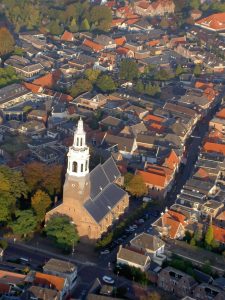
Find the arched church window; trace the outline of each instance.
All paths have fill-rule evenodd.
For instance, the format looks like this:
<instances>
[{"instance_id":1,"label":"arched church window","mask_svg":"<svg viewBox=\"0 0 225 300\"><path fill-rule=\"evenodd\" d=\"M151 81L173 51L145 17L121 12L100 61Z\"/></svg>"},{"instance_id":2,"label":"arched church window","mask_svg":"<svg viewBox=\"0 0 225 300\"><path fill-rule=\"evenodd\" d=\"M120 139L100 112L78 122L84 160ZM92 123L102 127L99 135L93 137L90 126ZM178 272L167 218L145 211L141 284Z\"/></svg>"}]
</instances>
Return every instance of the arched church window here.
<instances>
[{"instance_id":1,"label":"arched church window","mask_svg":"<svg viewBox=\"0 0 225 300\"><path fill-rule=\"evenodd\" d=\"M81 172L83 172L83 164L81 164Z\"/></svg>"},{"instance_id":2,"label":"arched church window","mask_svg":"<svg viewBox=\"0 0 225 300\"><path fill-rule=\"evenodd\" d=\"M73 162L73 167L72 171L75 172L77 172L77 162Z\"/></svg>"},{"instance_id":3,"label":"arched church window","mask_svg":"<svg viewBox=\"0 0 225 300\"><path fill-rule=\"evenodd\" d=\"M79 138L77 138L77 146L79 146Z\"/></svg>"},{"instance_id":4,"label":"arched church window","mask_svg":"<svg viewBox=\"0 0 225 300\"><path fill-rule=\"evenodd\" d=\"M88 161L86 161L85 166L85 171L87 171L88 165Z\"/></svg>"},{"instance_id":5,"label":"arched church window","mask_svg":"<svg viewBox=\"0 0 225 300\"><path fill-rule=\"evenodd\" d=\"M82 146L83 139L81 137L80 142L80 146Z\"/></svg>"}]
</instances>

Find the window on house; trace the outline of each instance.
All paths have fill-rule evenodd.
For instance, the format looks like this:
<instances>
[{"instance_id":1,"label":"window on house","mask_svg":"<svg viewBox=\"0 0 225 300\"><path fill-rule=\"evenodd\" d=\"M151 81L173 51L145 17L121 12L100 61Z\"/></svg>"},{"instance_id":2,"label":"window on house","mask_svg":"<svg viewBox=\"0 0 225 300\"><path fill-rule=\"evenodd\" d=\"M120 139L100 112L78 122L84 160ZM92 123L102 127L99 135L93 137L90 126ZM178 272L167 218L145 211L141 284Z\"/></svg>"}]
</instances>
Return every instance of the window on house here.
<instances>
[{"instance_id":1,"label":"window on house","mask_svg":"<svg viewBox=\"0 0 225 300\"><path fill-rule=\"evenodd\" d=\"M73 162L73 166L72 170L73 172L77 172L77 162Z\"/></svg>"}]
</instances>

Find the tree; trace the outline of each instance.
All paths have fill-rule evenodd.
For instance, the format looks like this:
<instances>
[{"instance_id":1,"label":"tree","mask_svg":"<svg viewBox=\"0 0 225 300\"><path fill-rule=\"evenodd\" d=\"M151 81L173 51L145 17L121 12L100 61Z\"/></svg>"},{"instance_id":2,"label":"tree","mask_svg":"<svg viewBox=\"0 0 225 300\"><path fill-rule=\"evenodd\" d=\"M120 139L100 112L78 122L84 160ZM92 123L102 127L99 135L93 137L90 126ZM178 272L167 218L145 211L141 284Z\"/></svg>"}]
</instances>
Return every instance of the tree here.
<instances>
[{"instance_id":1,"label":"tree","mask_svg":"<svg viewBox=\"0 0 225 300\"><path fill-rule=\"evenodd\" d=\"M76 97L81 94L88 91L92 90L92 84L89 80L85 79L81 79L83 78L79 79L78 79L75 84L74 84L70 90L70 92L71 96Z\"/></svg>"},{"instance_id":2,"label":"tree","mask_svg":"<svg viewBox=\"0 0 225 300\"><path fill-rule=\"evenodd\" d=\"M16 203L16 199L9 194L11 193L5 192L1 192L0 195L0 222L7 223L10 219L11 221L11 216L15 209Z\"/></svg>"},{"instance_id":3,"label":"tree","mask_svg":"<svg viewBox=\"0 0 225 300\"><path fill-rule=\"evenodd\" d=\"M62 34L64 29L62 28L64 27L60 26L59 22L57 20L53 20L50 24L49 26L49 30L52 35L60 35Z\"/></svg>"},{"instance_id":4,"label":"tree","mask_svg":"<svg viewBox=\"0 0 225 300\"><path fill-rule=\"evenodd\" d=\"M196 64L194 68L193 72L195 76L199 76L201 73L201 66L198 64Z\"/></svg>"},{"instance_id":5,"label":"tree","mask_svg":"<svg viewBox=\"0 0 225 300\"><path fill-rule=\"evenodd\" d=\"M161 91L160 87L157 85L151 85L151 83L148 83L145 87L144 93L150 96L155 96L155 95L160 93Z\"/></svg>"},{"instance_id":6,"label":"tree","mask_svg":"<svg viewBox=\"0 0 225 300\"><path fill-rule=\"evenodd\" d=\"M212 269L211 265L209 261L206 261L202 267L202 271L205 273L209 274L210 276L212 273Z\"/></svg>"},{"instance_id":7,"label":"tree","mask_svg":"<svg viewBox=\"0 0 225 300\"><path fill-rule=\"evenodd\" d=\"M190 242L192 238L192 235L189 231L185 231L185 235L184 239L187 243L191 243Z\"/></svg>"},{"instance_id":8,"label":"tree","mask_svg":"<svg viewBox=\"0 0 225 300\"><path fill-rule=\"evenodd\" d=\"M17 211L15 215L16 216L16 220L15 220L12 222L11 222L10 226L14 234L19 235L22 237L26 237L26 236L34 231L37 226L37 218L34 214L32 210L25 210L23 211Z\"/></svg>"},{"instance_id":9,"label":"tree","mask_svg":"<svg viewBox=\"0 0 225 300\"><path fill-rule=\"evenodd\" d=\"M62 166L60 165L53 165L49 166L42 163L37 162L33 162L28 164L23 168L23 173L24 179L27 184L29 191L32 192L40 188L48 192L49 195L54 196L55 194L59 194L61 192L62 184Z\"/></svg>"},{"instance_id":10,"label":"tree","mask_svg":"<svg viewBox=\"0 0 225 300\"><path fill-rule=\"evenodd\" d=\"M137 78L138 78L139 74L138 66L136 62L130 59L123 59L120 65L119 75L121 79L130 80L132 81L133 80Z\"/></svg>"},{"instance_id":11,"label":"tree","mask_svg":"<svg viewBox=\"0 0 225 300\"><path fill-rule=\"evenodd\" d=\"M75 226L71 222L69 218L69 217L61 215L55 215L50 218L50 219L46 224L45 231L47 236L53 239L56 244L58 247L67 251L71 250L77 243L79 241L79 237Z\"/></svg>"},{"instance_id":12,"label":"tree","mask_svg":"<svg viewBox=\"0 0 225 300\"><path fill-rule=\"evenodd\" d=\"M101 71L96 69L86 69L84 73L86 78L92 83L95 83L98 77L101 73Z\"/></svg>"},{"instance_id":13,"label":"tree","mask_svg":"<svg viewBox=\"0 0 225 300\"><path fill-rule=\"evenodd\" d=\"M184 73L184 71L183 67L179 64L180 65L177 65L175 72L176 76L178 76L183 73Z\"/></svg>"},{"instance_id":14,"label":"tree","mask_svg":"<svg viewBox=\"0 0 225 300\"><path fill-rule=\"evenodd\" d=\"M116 87L115 83L111 77L107 75L101 75L103 76L99 76L96 82L96 86L99 88L102 93L109 93L115 91Z\"/></svg>"},{"instance_id":15,"label":"tree","mask_svg":"<svg viewBox=\"0 0 225 300\"><path fill-rule=\"evenodd\" d=\"M201 3L200 0L190 0L190 4L191 8L195 9L199 9Z\"/></svg>"},{"instance_id":16,"label":"tree","mask_svg":"<svg viewBox=\"0 0 225 300\"><path fill-rule=\"evenodd\" d=\"M156 73L155 74L154 78L157 80L162 80L160 81L169 80L171 79L175 76L172 73L165 69L161 69Z\"/></svg>"},{"instance_id":17,"label":"tree","mask_svg":"<svg viewBox=\"0 0 225 300\"><path fill-rule=\"evenodd\" d=\"M206 245L210 246L212 242L214 237L212 224L210 224L206 232L205 237L205 241Z\"/></svg>"},{"instance_id":18,"label":"tree","mask_svg":"<svg viewBox=\"0 0 225 300\"><path fill-rule=\"evenodd\" d=\"M78 28L75 18L73 18L70 23L69 28L70 31L73 32L73 33L78 31Z\"/></svg>"},{"instance_id":19,"label":"tree","mask_svg":"<svg viewBox=\"0 0 225 300\"><path fill-rule=\"evenodd\" d=\"M83 19L80 26L80 30L83 31L89 31L90 30L90 26L88 21L85 17L85 19Z\"/></svg>"},{"instance_id":20,"label":"tree","mask_svg":"<svg viewBox=\"0 0 225 300\"><path fill-rule=\"evenodd\" d=\"M19 81L19 77L16 73L14 69L10 66L5 68L0 68L0 88L10 84L15 83Z\"/></svg>"},{"instance_id":21,"label":"tree","mask_svg":"<svg viewBox=\"0 0 225 300\"><path fill-rule=\"evenodd\" d=\"M142 81L140 80L138 80L136 85L135 86L135 90L136 92L141 94L144 93L144 85Z\"/></svg>"},{"instance_id":22,"label":"tree","mask_svg":"<svg viewBox=\"0 0 225 300\"><path fill-rule=\"evenodd\" d=\"M90 19L91 29L93 30L108 31L110 28L112 20L112 13L109 7L105 6L93 6L90 11L90 16L89 21Z\"/></svg>"},{"instance_id":23,"label":"tree","mask_svg":"<svg viewBox=\"0 0 225 300\"><path fill-rule=\"evenodd\" d=\"M128 183L126 188L129 193L133 196L138 197L140 197L147 194L148 190L144 182L142 177L139 175L134 175L132 179Z\"/></svg>"},{"instance_id":24,"label":"tree","mask_svg":"<svg viewBox=\"0 0 225 300\"><path fill-rule=\"evenodd\" d=\"M128 174L127 172L124 176L124 187L126 188L132 179L134 175L133 174L128 172Z\"/></svg>"},{"instance_id":25,"label":"tree","mask_svg":"<svg viewBox=\"0 0 225 300\"><path fill-rule=\"evenodd\" d=\"M51 200L47 193L39 189L34 195L31 199L31 205L35 212L37 216L38 220L43 221L44 219L47 208L50 206L51 202Z\"/></svg>"},{"instance_id":26,"label":"tree","mask_svg":"<svg viewBox=\"0 0 225 300\"><path fill-rule=\"evenodd\" d=\"M1 27L0 30L0 57L2 57L2 58L13 51L14 49L14 43L15 45L14 39L10 32L9 31L6 27Z\"/></svg>"},{"instance_id":27,"label":"tree","mask_svg":"<svg viewBox=\"0 0 225 300\"><path fill-rule=\"evenodd\" d=\"M0 166L0 195L2 191L3 192L9 193L14 199L18 199L22 197L26 197L27 195L27 186L24 181L23 177L21 174L21 172L13 170L6 166Z\"/></svg>"}]
</instances>

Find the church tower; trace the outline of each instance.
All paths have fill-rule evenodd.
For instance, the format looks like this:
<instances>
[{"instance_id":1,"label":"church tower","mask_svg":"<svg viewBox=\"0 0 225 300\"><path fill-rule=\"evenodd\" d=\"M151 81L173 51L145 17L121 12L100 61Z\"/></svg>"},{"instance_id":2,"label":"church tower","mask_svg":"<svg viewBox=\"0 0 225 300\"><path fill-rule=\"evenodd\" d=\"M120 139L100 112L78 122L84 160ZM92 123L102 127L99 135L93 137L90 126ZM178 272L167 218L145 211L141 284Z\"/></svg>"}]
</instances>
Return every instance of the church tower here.
<instances>
[{"instance_id":1,"label":"church tower","mask_svg":"<svg viewBox=\"0 0 225 300\"><path fill-rule=\"evenodd\" d=\"M77 128L74 134L74 138L73 145L69 148L68 157L67 173L69 176L78 177L83 177L89 173L89 147L87 147L86 142L86 133L84 130L83 124L83 120L81 118L78 122Z\"/></svg>"}]
</instances>

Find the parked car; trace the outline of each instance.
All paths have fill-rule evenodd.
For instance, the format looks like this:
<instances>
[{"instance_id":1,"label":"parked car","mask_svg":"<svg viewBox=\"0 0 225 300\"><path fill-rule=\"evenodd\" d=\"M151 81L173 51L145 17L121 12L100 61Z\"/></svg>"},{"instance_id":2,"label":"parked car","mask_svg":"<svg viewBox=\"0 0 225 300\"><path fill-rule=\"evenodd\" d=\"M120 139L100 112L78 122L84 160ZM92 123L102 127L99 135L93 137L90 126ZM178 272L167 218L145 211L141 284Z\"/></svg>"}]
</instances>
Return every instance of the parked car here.
<instances>
[{"instance_id":1,"label":"parked car","mask_svg":"<svg viewBox=\"0 0 225 300\"><path fill-rule=\"evenodd\" d=\"M105 250L100 252L101 255L105 255L110 253L111 252L107 249L105 249Z\"/></svg>"},{"instance_id":2,"label":"parked car","mask_svg":"<svg viewBox=\"0 0 225 300\"><path fill-rule=\"evenodd\" d=\"M152 198L150 197L143 197L143 202L149 203L147 202L152 202Z\"/></svg>"},{"instance_id":3,"label":"parked car","mask_svg":"<svg viewBox=\"0 0 225 300\"><path fill-rule=\"evenodd\" d=\"M114 281L111 277L107 276L103 276L102 280L106 283L110 284L114 284Z\"/></svg>"},{"instance_id":4,"label":"parked car","mask_svg":"<svg viewBox=\"0 0 225 300\"><path fill-rule=\"evenodd\" d=\"M143 224L145 222L144 219L139 219L138 222L139 224Z\"/></svg>"}]
</instances>

